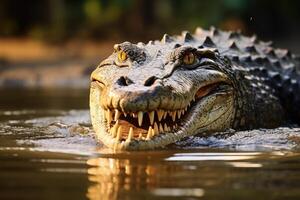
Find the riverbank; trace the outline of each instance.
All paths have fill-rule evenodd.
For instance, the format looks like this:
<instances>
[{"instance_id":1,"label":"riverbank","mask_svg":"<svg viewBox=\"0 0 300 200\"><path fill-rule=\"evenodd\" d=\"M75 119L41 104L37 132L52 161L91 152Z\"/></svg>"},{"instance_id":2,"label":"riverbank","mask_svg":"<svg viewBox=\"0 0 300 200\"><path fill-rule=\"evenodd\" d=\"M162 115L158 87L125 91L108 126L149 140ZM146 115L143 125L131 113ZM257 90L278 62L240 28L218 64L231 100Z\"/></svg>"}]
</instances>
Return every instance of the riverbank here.
<instances>
[{"instance_id":1,"label":"riverbank","mask_svg":"<svg viewBox=\"0 0 300 200\"><path fill-rule=\"evenodd\" d=\"M110 54L112 50L113 42L74 41L70 41L62 44L50 44L43 42L24 38L20 39L2 39L0 41L0 88L14 87L15 88L50 88L57 87L88 88L89 84L89 79L90 73L102 59Z\"/></svg>"}]
</instances>

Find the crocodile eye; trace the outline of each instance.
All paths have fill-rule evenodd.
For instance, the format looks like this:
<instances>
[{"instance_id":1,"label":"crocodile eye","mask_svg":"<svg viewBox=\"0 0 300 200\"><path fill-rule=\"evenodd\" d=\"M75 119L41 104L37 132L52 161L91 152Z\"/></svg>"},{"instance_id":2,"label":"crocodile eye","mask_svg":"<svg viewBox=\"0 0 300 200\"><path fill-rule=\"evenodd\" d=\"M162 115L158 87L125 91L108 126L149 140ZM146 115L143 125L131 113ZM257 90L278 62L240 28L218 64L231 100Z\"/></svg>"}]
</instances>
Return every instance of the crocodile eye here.
<instances>
[{"instance_id":1,"label":"crocodile eye","mask_svg":"<svg viewBox=\"0 0 300 200\"><path fill-rule=\"evenodd\" d=\"M194 63L196 59L195 60L195 56L194 53L190 52L187 52L183 57L183 63L187 65L190 65Z\"/></svg>"},{"instance_id":2,"label":"crocodile eye","mask_svg":"<svg viewBox=\"0 0 300 200\"><path fill-rule=\"evenodd\" d=\"M124 62L127 58L127 56L126 51L125 53L122 49L120 52L119 50L118 57L119 61Z\"/></svg>"}]
</instances>

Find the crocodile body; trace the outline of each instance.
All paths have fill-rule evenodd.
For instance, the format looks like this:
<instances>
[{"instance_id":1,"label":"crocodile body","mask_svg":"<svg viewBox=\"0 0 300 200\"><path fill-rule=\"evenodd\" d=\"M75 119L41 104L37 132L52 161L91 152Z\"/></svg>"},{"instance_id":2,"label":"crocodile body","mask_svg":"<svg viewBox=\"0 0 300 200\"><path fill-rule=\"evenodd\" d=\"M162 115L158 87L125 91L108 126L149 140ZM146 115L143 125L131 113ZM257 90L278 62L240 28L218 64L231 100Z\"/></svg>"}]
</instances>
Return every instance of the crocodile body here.
<instances>
[{"instance_id":1,"label":"crocodile body","mask_svg":"<svg viewBox=\"0 0 300 200\"><path fill-rule=\"evenodd\" d=\"M248 37L236 32L228 32L213 28L209 30L197 28L194 34L184 32L178 36L170 36L165 34L160 41L150 41L146 44L142 43L134 44L126 42L114 46L114 52L97 67L91 76L90 106L92 123L97 136L106 146L117 149L148 149L162 147L180 140L188 136L199 134L205 135L214 132L228 129L245 130L259 128L273 128L288 123L300 124L300 62L299 57L286 50L273 48L271 42L265 42L258 40L256 36Z\"/></svg>"}]
</instances>

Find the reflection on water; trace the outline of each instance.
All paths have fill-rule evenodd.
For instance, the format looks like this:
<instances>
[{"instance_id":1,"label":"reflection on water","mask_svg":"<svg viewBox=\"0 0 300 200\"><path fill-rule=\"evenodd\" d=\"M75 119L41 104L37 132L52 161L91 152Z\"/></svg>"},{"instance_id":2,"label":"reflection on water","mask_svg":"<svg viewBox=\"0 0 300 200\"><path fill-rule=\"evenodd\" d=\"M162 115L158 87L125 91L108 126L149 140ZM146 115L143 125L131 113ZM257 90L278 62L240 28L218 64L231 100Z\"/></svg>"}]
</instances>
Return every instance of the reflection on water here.
<instances>
[{"instance_id":1,"label":"reflection on water","mask_svg":"<svg viewBox=\"0 0 300 200\"><path fill-rule=\"evenodd\" d=\"M132 153L125 155L113 155L112 157L105 155L87 160L88 167L88 178L93 184L87 189L87 197L93 200L102 199L106 200L115 199L164 199L175 198L179 199L218 198L231 197L247 199L252 199L257 196L256 191L259 190L263 197L267 197L269 192L274 192L274 199L282 195L275 190L288 191L294 187L300 186L300 183L288 178L294 173L289 167L294 166L293 162L299 158L297 154L286 153L282 152L267 153L251 152L226 152L222 153L218 152L199 152L195 153L191 152L182 153L172 152L167 152L161 153L154 152L150 153ZM300 192L294 191L286 195L292 198L298 196ZM280 171L285 173L286 178L282 183L278 182L283 176L278 174ZM296 180L300 180L300 170L296 172ZM292 162L290 165L285 161ZM299 165L296 169L300 169Z\"/></svg>"},{"instance_id":2,"label":"reflection on water","mask_svg":"<svg viewBox=\"0 0 300 200\"><path fill-rule=\"evenodd\" d=\"M87 163L90 167L88 170L89 180L95 184L89 187L87 194L88 198L93 200L100 199L139 199L143 197L150 199L157 197L170 197L174 196L179 197L200 197L204 195L204 190L200 188L192 188L185 186L187 188L179 188L180 184L176 183L177 182L172 183L171 178L166 178L175 174L179 174L184 172L184 167L179 165L171 165L161 162L160 158L155 157L155 160L150 159L142 160L138 160L135 158L131 159L101 158L93 158L88 160Z\"/></svg>"}]
</instances>

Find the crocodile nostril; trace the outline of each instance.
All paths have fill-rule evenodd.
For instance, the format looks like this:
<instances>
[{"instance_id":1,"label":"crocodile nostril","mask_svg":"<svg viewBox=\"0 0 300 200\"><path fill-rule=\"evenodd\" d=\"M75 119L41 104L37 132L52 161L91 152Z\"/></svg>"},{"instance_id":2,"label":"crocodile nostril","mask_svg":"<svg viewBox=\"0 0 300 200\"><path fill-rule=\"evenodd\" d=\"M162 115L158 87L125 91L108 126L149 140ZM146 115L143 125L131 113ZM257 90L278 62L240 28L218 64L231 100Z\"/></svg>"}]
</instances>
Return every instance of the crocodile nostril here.
<instances>
[{"instance_id":1,"label":"crocodile nostril","mask_svg":"<svg viewBox=\"0 0 300 200\"><path fill-rule=\"evenodd\" d=\"M117 81L118 85L123 86L127 86L133 83L128 77L121 76Z\"/></svg>"},{"instance_id":2,"label":"crocodile nostril","mask_svg":"<svg viewBox=\"0 0 300 200\"><path fill-rule=\"evenodd\" d=\"M155 81L157 78L154 76L152 76L146 80L144 84L144 86L149 86L153 85Z\"/></svg>"}]
</instances>

